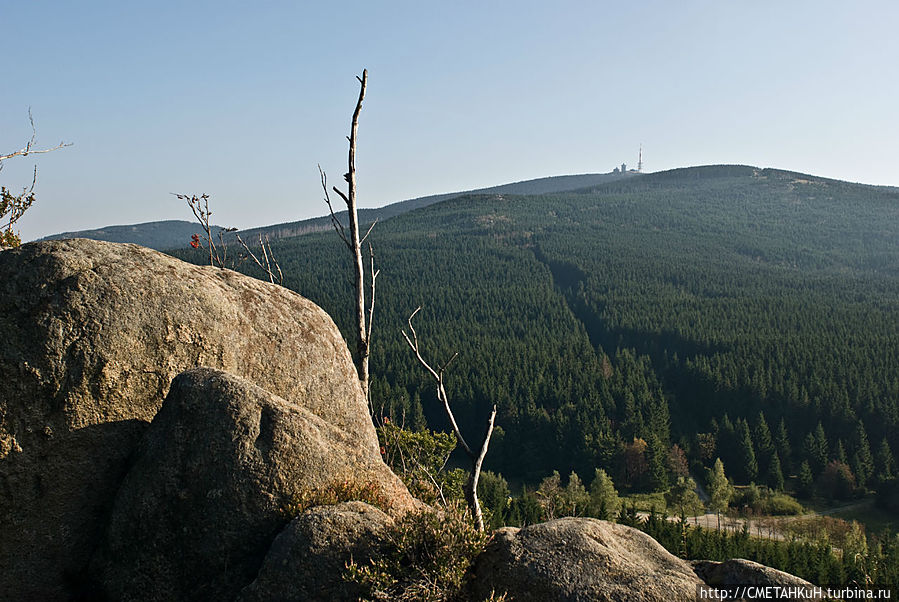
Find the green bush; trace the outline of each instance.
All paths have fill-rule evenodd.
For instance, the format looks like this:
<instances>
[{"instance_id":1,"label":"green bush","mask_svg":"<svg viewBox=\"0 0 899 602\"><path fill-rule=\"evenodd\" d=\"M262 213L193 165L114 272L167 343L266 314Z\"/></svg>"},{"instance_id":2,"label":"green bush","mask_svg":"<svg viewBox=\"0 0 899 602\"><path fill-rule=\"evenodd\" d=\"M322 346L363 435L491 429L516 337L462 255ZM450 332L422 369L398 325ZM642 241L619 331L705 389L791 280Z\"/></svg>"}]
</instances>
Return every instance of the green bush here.
<instances>
[{"instance_id":1,"label":"green bush","mask_svg":"<svg viewBox=\"0 0 899 602\"><path fill-rule=\"evenodd\" d=\"M766 487L754 485L737 489L732 504L734 508L746 510L755 515L770 515L774 516L785 515L798 515L803 513L804 509L798 501L788 494L775 492Z\"/></svg>"},{"instance_id":2,"label":"green bush","mask_svg":"<svg viewBox=\"0 0 899 602\"><path fill-rule=\"evenodd\" d=\"M344 579L361 585L364 591L363 600L384 601L447 601L459 599L466 572L486 544L488 536L474 529L460 504L451 504L444 513L427 511L409 513L399 520L383 535L382 554L368 564L361 565L354 561L348 563Z\"/></svg>"},{"instance_id":3,"label":"green bush","mask_svg":"<svg viewBox=\"0 0 899 602\"><path fill-rule=\"evenodd\" d=\"M794 498L786 494L781 493L777 493L765 500L761 514L776 515L801 515L804 511L803 506Z\"/></svg>"},{"instance_id":4,"label":"green bush","mask_svg":"<svg viewBox=\"0 0 899 602\"><path fill-rule=\"evenodd\" d=\"M458 443L454 434L425 430L413 431L401 427L384 418L383 424L376 429L381 447L382 457L393 472L399 476L413 496L431 505L438 504L445 506L452 501L464 499L463 489L468 474L460 468L447 470L446 465L451 453Z\"/></svg>"}]
</instances>

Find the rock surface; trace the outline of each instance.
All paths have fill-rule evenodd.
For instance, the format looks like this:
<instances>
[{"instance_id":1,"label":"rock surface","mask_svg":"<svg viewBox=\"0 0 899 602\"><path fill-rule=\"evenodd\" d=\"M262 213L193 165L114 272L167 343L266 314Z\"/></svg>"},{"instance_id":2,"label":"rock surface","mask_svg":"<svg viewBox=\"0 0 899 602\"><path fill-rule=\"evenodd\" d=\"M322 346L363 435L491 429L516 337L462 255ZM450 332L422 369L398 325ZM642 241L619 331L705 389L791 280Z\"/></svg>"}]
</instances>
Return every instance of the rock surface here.
<instances>
[{"instance_id":1,"label":"rock surface","mask_svg":"<svg viewBox=\"0 0 899 602\"><path fill-rule=\"evenodd\" d=\"M377 539L384 529L392 523L392 519L378 509L363 502L349 502L338 505L312 508L294 520L275 538L256 580L242 591L236 602L354 602L360 598L361 589L341 578L348 562L353 559L361 563L377 554Z\"/></svg>"},{"instance_id":2,"label":"rock surface","mask_svg":"<svg viewBox=\"0 0 899 602\"><path fill-rule=\"evenodd\" d=\"M556 600L576 602L638 602L684 600L695 600L697 585L702 585L688 563L670 554L650 536L630 527L589 518L563 518L519 529L509 527L499 530L485 551L475 562L468 587L468 596L474 600L483 600L491 595L506 592L517 602Z\"/></svg>"},{"instance_id":3,"label":"rock surface","mask_svg":"<svg viewBox=\"0 0 899 602\"><path fill-rule=\"evenodd\" d=\"M194 266L143 247L84 240L37 242L0 253L0 444L0 590L10 599L65 600L64 591L76 587L102 526L129 455L163 401L173 376L195 366L211 366L239 375L300 406L351 437L355 448L377 458L377 441L345 342L327 314L314 304L291 291L223 269Z\"/></svg>"},{"instance_id":4,"label":"rock surface","mask_svg":"<svg viewBox=\"0 0 899 602\"><path fill-rule=\"evenodd\" d=\"M284 508L305 492L341 487L348 482L351 490L370 487L372 497L389 501L398 512L414 508L412 498L379 456L358 445L353 437L304 408L292 404L240 378L218 371L200 368L181 373L172 383L171 391L141 441L133 463L117 495L107 529L106 539L91 568L111 600L230 600L255 577L274 537L289 521Z\"/></svg>"},{"instance_id":5,"label":"rock surface","mask_svg":"<svg viewBox=\"0 0 899 602\"><path fill-rule=\"evenodd\" d=\"M722 562L699 560L691 563L696 574L707 584L713 586L755 585L762 586L803 587L810 588L814 587L811 583L791 574L780 571L755 562L743 559L732 559Z\"/></svg>"}]
</instances>

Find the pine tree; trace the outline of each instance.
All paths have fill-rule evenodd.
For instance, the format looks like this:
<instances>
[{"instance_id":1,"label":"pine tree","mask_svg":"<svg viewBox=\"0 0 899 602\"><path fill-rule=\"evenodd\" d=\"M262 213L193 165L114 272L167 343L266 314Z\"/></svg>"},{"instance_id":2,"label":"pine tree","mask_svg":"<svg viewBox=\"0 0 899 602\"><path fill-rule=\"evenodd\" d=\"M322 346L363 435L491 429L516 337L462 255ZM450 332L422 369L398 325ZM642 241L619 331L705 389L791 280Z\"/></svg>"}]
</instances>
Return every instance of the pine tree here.
<instances>
[{"instance_id":1,"label":"pine tree","mask_svg":"<svg viewBox=\"0 0 899 602\"><path fill-rule=\"evenodd\" d=\"M623 400L620 404L621 428L622 435L627 439L639 437L645 430L642 414L637 409L636 400L631 389L625 389L623 396Z\"/></svg>"},{"instance_id":2,"label":"pine tree","mask_svg":"<svg viewBox=\"0 0 899 602\"><path fill-rule=\"evenodd\" d=\"M718 527L720 531L720 513L726 511L733 494L733 488L725 475L723 462L718 457L708 475L708 487L710 499L710 508L715 511L718 518Z\"/></svg>"},{"instance_id":3,"label":"pine tree","mask_svg":"<svg viewBox=\"0 0 899 602\"><path fill-rule=\"evenodd\" d=\"M498 529L505 525L505 519L509 509L510 491L508 483L502 475L489 471L484 471L481 475L478 486L478 494L481 501L487 510L486 514L489 518L489 525L491 529Z\"/></svg>"},{"instance_id":4,"label":"pine tree","mask_svg":"<svg viewBox=\"0 0 899 602\"><path fill-rule=\"evenodd\" d=\"M896 476L895 471L895 459L892 454L887 438L883 438L876 454L876 472L877 480L882 483Z\"/></svg>"},{"instance_id":5,"label":"pine tree","mask_svg":"<svg viewBox=\"0 0 899 602\"><path fill-rule=\"evenodd\" d=\"M838 439L834 453L832 459L842 463L848 465L848 461L844 446L842 440Z\"/></svg>"},{"instance_id":6,"label":"pine tree","mask_svg":"<svg viewBox=\"0 0 899 602\"><path fill-rule=\"evenodd\" d=\"M668 489L669 483L668 471L666 467L667 453L667 449L665 445L655 433L652 433L649 438L647 452L648 469L650 485L654 491L664 491Z\"/></svg>"},{"instance_id":7,"label":"pine tree","mask_svg":"<svg viewBox=\"0 0 899 602\"><path fill-rule=\"evenodd\" d=\"M852 460L850 464L852 471L856 478L856 482L859 487L864 488L874 471L874 463L870 448L866 431L862 421L858 420L853 436L852 442L853 448Z\"/></svg>"},{"instance_id":8,"label":"pine tree","mask_svg":"<svg viewBox=\"0 0 899 602\"><path fill-rule=\"evenodd\" d=\"M808 462L813 474L820 474L826 465L828 460L828 448L827 439L820 421L815 430L807 435L804 442L804 452L805 458Z\"/></svg>"},{"instance_id":9,"label":"pine tree","mask_svg":"<svg viewBox=\"0 0 899 602\"><path fill-rule=\"evenodd\" d=\"M719 452L721 457L729 462L737 462L737 452L735 443L736 431L734 425L726 412L722 418L717 438Z\"/></svg>"},{"instance_id":10,"label":"pine tree","mask_svg":"<svg viewBox=\"0 0 899 602\"><path fill-rule=\"evenodd\" d=\"M802 496L809 497L813 494L813 488L814 478L808 460L803 460L800 466L799 473L799 484L800 486L799 491Z\"/></svg>"},{"instance_id":11,"label":"pine tree","mask_svg":"<svg viewBox=\"0 0 899 602\"><path fill-rule=\"evenodd\" d=\"M788 474L792 474L792 451L785 420L781 417L775 437L775 447L781 463L782 471Z\"/></svg>"},{"instance_id":12,"label":"pine tree","mask_svg":"<svg viewBox=\"0 0 899 602\"><path fill-rule=\"evenodd\" d=\"M759 477L758 464L753 447L752 438L747 421L741 419L738 423L737 427L738 431L739 459L744 482L748 483L753 482Z\"/></svg>"},{"instance_id":13,"label":"pine tree","mask_svg":"<svg viewBox=\"0 0 899 602\"><path fill-rule=\"evenodd\" d=\"M756 454L756 458L758 463L760 474L767 474L772 457L776 452L776 450L771 433L763 412L759 412L758 420L753 434Z\"/></svg>"},{"instance_id":14,"label":"pine tree","mask_svg":"<svg viewBox=\"0 0 899 602\"><path fill-rule=\"evenodd\" d=\"M766 476L766 483L771 490L780 491L784 490L784 479L778 454L776 452L770 459Z\"/></svg>"},{"instance_id":15,"label":"pine tree","mask_svg":"<svg viewBox=\"0 0 899 602\"><path fill-rule=\"evenodd\" d=\"M563 500L561 516L584 516L589 508L590 497L577 473L572 471L569 477L568 483L562 496Z\"/></svg>"},{"instance_id":16,"label":"pine tree","mask_svg":"<svg viewBox=\"0 0 899 602\"><path fill-rule=\"evenodd\" d=\"M419 392L417 390L409 402L410 412L407 419L412 430L421 430L426 429L428 425L423 412L422 404Z\"/></svg>"},{"instance_id":17,"label":"pine tree","mask_svg":"<svg viewBox=\"0 0 899 602\"><path fill-rule=\"evenodd\" d=\"M595 470L595 475L590 487L591 513L595 516L601 519L608 520L617 515L620 505L620 501L612 480L604 470L599 468Z\"/></svg>"}]
</instances>

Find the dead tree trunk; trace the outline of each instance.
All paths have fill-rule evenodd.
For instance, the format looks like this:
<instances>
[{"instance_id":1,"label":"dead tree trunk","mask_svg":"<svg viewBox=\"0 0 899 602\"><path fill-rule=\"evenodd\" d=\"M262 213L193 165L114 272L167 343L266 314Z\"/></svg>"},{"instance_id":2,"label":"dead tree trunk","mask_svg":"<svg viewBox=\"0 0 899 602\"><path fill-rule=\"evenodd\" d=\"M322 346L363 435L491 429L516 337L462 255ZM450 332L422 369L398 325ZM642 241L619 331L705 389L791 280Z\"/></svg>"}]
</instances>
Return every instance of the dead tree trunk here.
<instances>
[{"instance_id":1,"label":"dead tree trunk","mask_svg":"<svg viewBox=\"0 0 899 602\"><path fill-rule=\"evenodd\" d=\"M369 365L371 330L374 306L375 280L379 272L375 270L373 252L370 244L369 249L371 263L370 284L370 296L367 312L365 294L365 273L362 252L362 245L371 231L373 224L365 235L360 238L358 216L357 212L355 160L358 123L367 84L367 70L363 70L362 78L356 77L360 83L360 91L351 122L351 131L349 136L348 171L343 175L348 187L346 194L335 186L331 189L345 201L348 213L348 228L344 227L335 213L330 200L325 173L319 168L326 201L335 229L352 254L354 266L356 301L357 357L357 372L360 383L367 399L369 399Z\"/></svg>"},{"instance_id":2,"label":"dead tree trunk","mask_svg":"<svg viewBox=\"0 0 899 602\"><path fill-rule=\"evenodd\" d=\"M444 378L445 370L458 354L454 354L447 362L435 370L422 357L416 332L412 324L412 319L422 307L418 307L408 318L409 329L412 334L411 338L404 330L402 334L419 362L431 375L437 382L437 395L442 404L459 443L471 460L472 467L464 492L476 528L480 531L484 530L483 516L477 495L478 483L482 466L493 430L497 408L494 404L488 420L485 435L480 449L476 452L470 447L461 433L449 404Z\"/></svg>"}]
</instances>

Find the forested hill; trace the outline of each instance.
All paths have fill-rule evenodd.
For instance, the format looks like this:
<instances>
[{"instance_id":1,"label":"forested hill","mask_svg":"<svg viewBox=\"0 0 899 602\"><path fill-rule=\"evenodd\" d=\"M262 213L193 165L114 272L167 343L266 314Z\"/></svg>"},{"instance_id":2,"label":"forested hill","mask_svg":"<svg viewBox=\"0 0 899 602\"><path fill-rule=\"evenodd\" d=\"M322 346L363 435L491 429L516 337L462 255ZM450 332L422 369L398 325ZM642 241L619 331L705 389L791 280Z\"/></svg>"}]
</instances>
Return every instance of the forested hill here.
<instances>
[{"instance_id":1,"label":"forested hill","mask_svg":"<svg viewBox=\"0 0 899 602\"><path fill-rule=\"evenodd\" d=\"M89 230L66 232L45 237L40 240L48 240L72 238L84 238L112 242L129 242L160 250L175 248L184 246L189 242L192 235L198 232L198 227L196 223L183 220L168 220L128 225L117 225ZM221 228L213 225L213 234L216 235Z\"/></svg>"},{"instance_id":2,"label":"forested hill","mask_svg":"<svg viewBox=\"0 0 899 602\"><path fill-rule=\"evenodd\" d=\"M593 186L634 176L633 171L622 173L589 174L554 176L501 185L469 191L432 195L393 203L379 208L358 210L360 223L364 225L370 224L376 220L382 221L413 210L451 199L472 194L504 194L531 195L564 192ZM251 229L241 232L242 237L246 240L257 240L260 234L267 239L276 239L300 235L332 229L330 216L320 217ZM346 210L336 213L339 218L346 224Z\"/></svg>"},{"instance_id":3,"label":"forested hill","mask_svg":"<svg viewBox=\"0 0 899 602\"><path fill-rule=\"evenodd\" d=\"M568 191L635 176L633 172L623 173L589 174L554 176L495 186L471 191L439 194L397 202L378 208L359 210L360 224L367 225L377 220L381 221L409 211L439 202L469 194L542 194ZM168 220L129 225L117 225L88 230L66 232L45 237L41 240L72 238L84 238L114 242L134 243L160 250L182 248L198 230L196 223L180 220ZM330 215L308 219L243 230L239 232L245 241L258 240L259 235L272 240L328 230L332 230ZM337 214L345 222L346 210ZM236 242L233 235L225 234L229 241ZM216 236L222 227L212 226ZM322 202L322 211L326 212L326 206Z\"/></svg>"},{"instance_id":4,"label":"forested hill","mask_svg":"<svg viewBox=\"0 0 899 602\"><path fill-rule=\"evenodd\" d=\"M422 304L416 325L426 355L436 363L460 354L449 370L448 391L473 439L480 435L491 404L499 404L498 432L487 460L493 470L532 481L552 472L576 470L587 481L597 467L605 468L624 490L664 489L677 471L670 459L676 443L695 470L720 456L736 483L768 483L777 488L789 474L823 483L834 470L858 487L877 488L895 473L899 434L899 189L859 185L782 171L741 166L714 166L670 171L606 183L573 192L532 196L470 195L423 207L379 224L371 236L379 266L372 363L374 404L408 426L445 427L430 384L400 336L410 312ZM275 242L287 285L322 305L352 341L351 264L345 248L332 231Z\"/></svg>"}]
</instances>

